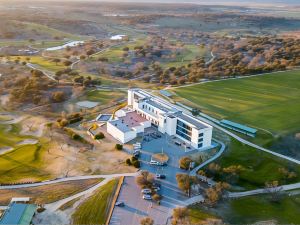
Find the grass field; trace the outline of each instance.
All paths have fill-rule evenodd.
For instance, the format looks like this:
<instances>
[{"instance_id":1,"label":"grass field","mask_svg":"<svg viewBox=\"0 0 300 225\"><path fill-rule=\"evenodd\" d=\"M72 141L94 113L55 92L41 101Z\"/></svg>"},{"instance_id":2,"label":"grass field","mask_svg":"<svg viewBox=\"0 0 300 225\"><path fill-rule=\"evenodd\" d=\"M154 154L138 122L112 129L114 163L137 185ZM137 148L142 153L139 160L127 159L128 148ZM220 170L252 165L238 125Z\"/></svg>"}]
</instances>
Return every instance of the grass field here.
<instances>
[{"instance_id":1,"label":"grass field","mask_svg":"<svg viewBox=\"0 0 300 225\"><path fill-rule=\"evenodd\" d=\"M242 198L230 201L229 203L224 205L220 210L225 211L221 213L223 215L224 221L230 224L249 224L254 223L258 221L275 220L280 224L300 224L300 218L299 214L300 208L300 195L290 196L284 196L279 203L270 202L269 197L265 195L260 195L256 196Z\"/></svg>"},{"instance_id":2,"label":"grass field","mask_svg":"<svg viewBox=\"0 0 300 225\"><path fill-rule=\"evenodd\" d=\"M272 155L263 152L242 144L234 139L231 139L230 143L228 143L228 147L223 154L224 155L214 162L218 164L223 168L233 165L241 165L244 169L237 178L229 180L223 173L219 176L220 175L215 176L215 180L220 180L228 182L232 185L232 189L243 190L249 190L253 189L262 188L265 186L265 182L268 181L278 180L282 184L300 182L300 166ZM278 169L283 167L295 172L298 176L296 178L289 180L284 180L282 175Z\"/></svg>"},{"instance_id":3,"label":"grass field","mask_svg":"<svg viewBox=\"0 0 300 225\"><path fill-rule=\"evenodd\" d=\"M226 224L253 224L258 222L267 221L274 221L275 223L268 222L263 224L299 224L300 222L299 212L300 208L300 194L291 196L284 194L279 202L270 202L270 195L258 195L231 200L226 200L222 202L215 208L209 209L205 209L200 205L195 205L190 208L190 216L192 224L200 224L200 222L207 218L220 218ZM198 217L201 220L197 220Z\"/></svg>"},{"instance_id":4,"label":"grass field","mask_svg":"<svg viewBox=\"0 0 300 225\"><path fill-rule=\"evenodd\" d=\"M76 208L76 210L72 216L73 222L72 220L72 224L105 224L108 215L108 211L110 207L111 201L118 183L118 179L116 179L109 182L103 186L98 189L95 193Z\"/></svg>"},{"instance_id":5,"label":"grass field","mask_svg":"<svg viewBox=\"0 0 300 225\"><path fill-rule=\"evenodd\" d=\"M95 185L104 179L86 179L88 180L83 180L64 182L60 183L34 187L28 188L16 189L0 190L0 205L7 205L10 201L12 197L22 197L26 196L31 198L31 201L36 202L43 204L54 202L67 197L71 196L75 194L83 191Z\"/></svg>"},{"instance_id":6,"label":"grass field","mask_svg":"<svg viewBox=\"0 0 300 225\"><path fill-rule=\"evenodd\" d=\"M43 160L43 156L49 145L40 140L40 143L33 145L24 145L17 147L12 151L0 156L0 183L8 183L22 181L38 181L45 180L51 178L51 175L43 169L46 163Z\"/></svg>"},{"instance_id":7,"label":"grass field","mask_svg":"<svg viewBox=\"0 0 300 225\"><path fill-rule=\"evenodd\" d=\"M176 94L191 101L204 112L218 118L224 118L252 126L265 129L275 134L283 135L300 130L300 119L299 115L300 109L300 104L298 104L300 97L300 71L287 71L289 72L275 73L267 75L241 79L221 81L201 84L175 89Z\"/></svg>"},{"instance_id":8,"label":"grass field","mask_svg":"<svg viewBox=\"0 0 300 225\"><path fill-rule=\"evenodd\" d=\"M173 67L178 67L186 65L196 58L197 57L202 57L206 59L208 62L208 60L211 56L210 57L210 53L207 48L193 45L189 44L191 45L185 45L184 48L185 48L182 54L178 55L174 61L163 63L160 64L165 68L175 66Z\"/></svg>"},{"instance_id":9,"label":"grass field","mask_svg":"<svg viewBox=\"0 0 300 225\"><path fill-rule=\"evenodd\" d=\"M47 59L43 57L39 56L30 56L29 59L30 57L29 63L35 64L41 67L42 68L47 70L57 72L55 71L61 70L66 68L68 67L64 66L62 62L58 63L57 64L50 59ZM12 61L17 58L20 58L20 61L26 61L26 58L29 56L20 56L16 57L11 57L11 59Z\"/></svg>"},{"instance_id":10,"label":"grass field","mask_svg":"<svg viewBox=\"0 0 300 225\"><path fill-rule=\"evenodd\" d=\"M99 102L102 104L106 104L110 102L114 101L120 98L125 97L126 93L121 91L101 90L92 90L88 92L87 92L85 97L84 98L90 101L94 101Z\"/></svg>"},{"instance_id":11,"label":"grass field","mask_svg":"<svg viewBox=\"0 0 300 225\"><path fill-rule=\"evenodd\" d=\"M189 217L191 224L200 224L204 223L205 224L204 222L212 219L219 219L216 216L206 211L205 211L196 205L194 205L189 207ZM210 224L209 222L208 224Z\"/></svg>"},{"instance_id":12,"label":"grass field","mask_svg":"<svg viewBox=\"0 0 300 225\"><path fill-rule=\"evenodd\" d=\"M18 142L22 141L27 138L31 138L31 136L23 136L19 134L20 130L19 126L15 124L9 125L0 124L0 148L3 147L16 147ZM9 119L8 117L7 119ZM10 130L7 130L8 129Z\"/></svg>"}]
</instances>

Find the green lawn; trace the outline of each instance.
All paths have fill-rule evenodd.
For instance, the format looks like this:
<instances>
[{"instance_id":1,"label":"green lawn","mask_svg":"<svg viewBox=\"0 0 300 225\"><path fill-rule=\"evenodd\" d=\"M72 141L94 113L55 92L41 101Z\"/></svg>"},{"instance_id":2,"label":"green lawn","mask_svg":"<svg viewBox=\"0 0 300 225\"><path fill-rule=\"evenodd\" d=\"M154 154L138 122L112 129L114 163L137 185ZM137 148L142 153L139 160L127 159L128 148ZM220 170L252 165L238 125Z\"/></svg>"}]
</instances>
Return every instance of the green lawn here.
<instances>
[{"instance_id":1,"label":"green lawn","mask_svg":"<svg viewBox=\"0 0 300 225\"><path fill-rule=\"evenodd\" d=\"M201 224L206 221L210 219L217 219L218 217L206 211L205 211L196 205L194 205L189 207L189 217L191 224Z\"/></svg>"},{"instance_id":2,"label":"green lawn","mask_svg":"<svg viewBox=\"0 0 300 225\"><path fill-rule=\"evenodd\" d=\"M223 215L224 221L230 224L249 224L254 223L260 221L272 220L276 220L280 224L300 224L300 218L299 214L300 210L300 195L291 196L291 197L285 195L279 203L270 202L269 197L265 195L259 195L257 196L247 197L234 200L231 201L222 208L219 210L224 210Z\"/></svg>"},{"instance_id":3,"label":"green lawn","mask_svg":"<svg viewBox=\"0 0 300 225\"><path fill-rule=\"evenodd\" d=\"M65 69L68 67L64 66L62 62L58 63L57 64L50 59L47 59L40 56L29 56L29 59L30 57L29 63L35 64L39 66L44 69L55 72L60 70ZM11 57L11 59L12 61L17 58L19 57L21 62L24 61L26 61L26 59L28 56L19 56L17 57Z\"/></svg>"},{"instance_id":4,"label":"green lawn","mask_svg":"<svg viewBox=\"0 0 300 225\"><path fill-rule=\"evenodd\" d=\"M237 178L229 179L225 176L224 172L220 175L217 174L214 178L216 180L220 180L228 182L232 185L232 189L238 187L238 191L255 189L264 187L266 181L271 181L276 180L280 181L280 184L300 182L300 166L267 153L260 151L248 146L242 144L234 139L231 139L230 143L228 144L228 148L219 159L214 162L218 164L223 168L233 165L241 165L244 169ZM284 180L281 173L277 170L282 167L286 168L297 173L297 177L293 179L289 180Z\"/></svg>"},{"instance_id":5,"label":"green lawn","mask_svg":"<svg viewBox=\"0 0 300 225\"><path fill-rule=\"evenodd\" d=\"M8 125L0 124L0 148L3 147L14 147L18 144L17 143L27 138L33 138L30 136L23 136L19 134L20 130L19 126L16 124Z\"/></svg>"},{"instance_id":6,"label":"green lawn","mask_svg":"<svg viewBox=\"0 0 300 225\"><path fill-rule=\"evenodd\" d=\"M45 164L43 160L43 156L47 148L47 144L42 142L34 145L23 145L14 149L14 150L3 155L0 155L0 183L5 183L16 182L24 180L28 180L39 181L48 179L52 176L44 170Z\"/></svg>"},{"instance_id":7,"label":"green lawn","mask_svg":"<svg viewBox=\"0 0 300 225\"><path fill-rule=\"evenodd\" d=\"M125 97L125 93L120 91L102 90L90 90L92 91L87 92L85 97L84 97L86 100L99 102L102 104L107 104L107 103L115 100L122 97Z\"/></svg>"},{"instance_id":8,"label":"green lawn","mask_svg":"<svg viewBox=\"0 0 300 225\"><path fill-rule=\"evenodd\" d=\"M202 84L181 88L173 89L179 96L187 99L194 103L206 113L221 119L224 118L245 124L254 127L262 128L276 134L287 134L299 130L300 118L299 114L300 110L300 106L299 102L300 96L300 71L287 71L289 72L275 73L267 75L241 79L221 81Z\"/></svg>"},{"instance_id":9,"label":"green lawn","mask_svg":"<svg viewBox=\"0 0 300 225\"><path fill-rule=\"evenodd\" d=\"M76 208L76 210L72 216L73 222L72 220L72 224L105 224L108 214L110 207L111 201L118 183L118 179L116 179L109 182L103 186L98 189L95 193Z\"/></svg>"}]
</instances>

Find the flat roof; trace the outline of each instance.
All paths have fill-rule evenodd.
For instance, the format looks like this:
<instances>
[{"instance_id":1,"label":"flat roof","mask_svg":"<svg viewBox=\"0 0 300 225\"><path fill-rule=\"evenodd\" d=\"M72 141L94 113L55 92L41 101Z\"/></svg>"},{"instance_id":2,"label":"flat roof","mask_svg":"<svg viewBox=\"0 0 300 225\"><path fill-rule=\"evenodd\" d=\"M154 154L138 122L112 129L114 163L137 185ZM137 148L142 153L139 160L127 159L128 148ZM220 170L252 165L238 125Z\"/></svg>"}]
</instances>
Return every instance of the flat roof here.
<instances>
[{"instance_id":1,"label":"flat roof","mask_svg":"<svg viewBox=\"0 0 300 225\"><path fill-rule=\"evenodd\" d=\"M116 127L123 132L127 132L131 130L131 128L138 126L143 122L148 121L148 120L143 117L142 116L138 114L134 111L135 112L127 112L125 116L121 117L120 117L116 120L111 121L107 121Z\"/></svg>"},{"instance_id":2,"label":"flat roof","mask_svg":"<svg viewBox=\"0 0 300 225\"><path fill-rule=\"evenodd\" d=\"M36 205L30 204L16 203L12 203L9 207L5 212L0 222L0 224L17 224L28 225L30 224L36 210Z\"/></svg>"},{"instance_id":3,"label":"flat roof","mask_svg":"<svg viewBox=\"0 0 300 225\"><path fill-rule=\"evenodd\" d=\"M172 109L166 107L152 100L148 100L145 102L153 106L154 107L159 109L165 112L168 112L172 110Z\"/></svg>"},{"instance_id":4,"label":"flat roof","mask_svg":"<svg viewBox=\"0 0 300 225\"><path fill-rule=\"evenodd\" d=\"M237 128L244 131L254 134L257 132L257 129L252 128L238 123L223 119L223 120L220 121L221 124L224 124L232 127Z\"/></svg>"},{"instance_id":5,"label":"flat roof","mask_svg":"<svg viewBox=\"0 0 300 225\"><path fill-rule=\"evenodd\" d=\"M199 129L202 129L207 128L209 127L205 124L201 122L195 118L189 116L184 114L181 112L179 113L177 113L176 116L180 119L185 121L191 124L192 124Z\"/></svg>"}]
</instances>

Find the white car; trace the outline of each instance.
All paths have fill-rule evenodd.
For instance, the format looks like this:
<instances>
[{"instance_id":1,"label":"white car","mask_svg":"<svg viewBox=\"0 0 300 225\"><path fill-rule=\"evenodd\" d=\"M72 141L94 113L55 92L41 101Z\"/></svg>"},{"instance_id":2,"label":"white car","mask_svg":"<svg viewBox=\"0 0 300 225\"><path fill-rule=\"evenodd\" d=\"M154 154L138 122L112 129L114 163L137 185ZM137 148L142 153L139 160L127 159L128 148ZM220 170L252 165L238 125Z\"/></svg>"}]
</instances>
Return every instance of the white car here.
<instances>
[{"instance_id":1,"label":"white car","mask_svg":"<svg viewBox=\"0 0 300 225\"><path fill-rule=\"evenodd\" d=\"M141 193L146 194L151 194L152 190L151 192L151 189L143 189L142 188Z\"/></svg>"},{"instance_id":2,"label":"white car","mask_svg":"<svg viewBox=\"0 0 300 225\"><path fill-rule=\"evenodd\" d=\"M150 165L158 165L158 162L153 160L151 160L150 163Z\"/></svg>"},{"instance_id":3,"label":"white car","mask_svg":"<svg viewBox=\"0 0 300 225\"><path fill-rule=\"evenodd\" d=\"M143 194L143 199L148 200L152 200L152 199L151 195L145 194L144 196Z\"/></svg>"}]
</instances>

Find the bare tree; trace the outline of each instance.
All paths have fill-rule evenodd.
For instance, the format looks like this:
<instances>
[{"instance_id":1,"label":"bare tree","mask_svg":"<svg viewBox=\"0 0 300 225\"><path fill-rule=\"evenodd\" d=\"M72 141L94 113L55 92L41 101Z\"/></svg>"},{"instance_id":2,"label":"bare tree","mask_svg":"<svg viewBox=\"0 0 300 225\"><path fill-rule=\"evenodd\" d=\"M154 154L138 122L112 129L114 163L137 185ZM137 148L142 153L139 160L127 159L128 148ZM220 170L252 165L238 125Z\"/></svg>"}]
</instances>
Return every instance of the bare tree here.
<instances>
[{"instance_id":1,"label":"bare tree","mask_svg":"<svg viewBox=\"0 0 300 225\"><path fill-rule=\"evenodd\" d=\"M271 201L276 202L278 202L280 199L281 194L283 189L280 185L279 187L279 182L275 180L275 181L266 182L265 185L265 192L269 194L270 194L271 198Z\"/></svg>"},{"instance_id":2,"label":"bare tree","mask_svg":"<svg viewBox=\"0 0 300 225\"><path fill-rule=\"evenodd\" d=\"M149 217L146 217L142 219L141 218L140 225L153 225L154 224L154 220L153 219Z\"/></svg>"}]
</instances>

